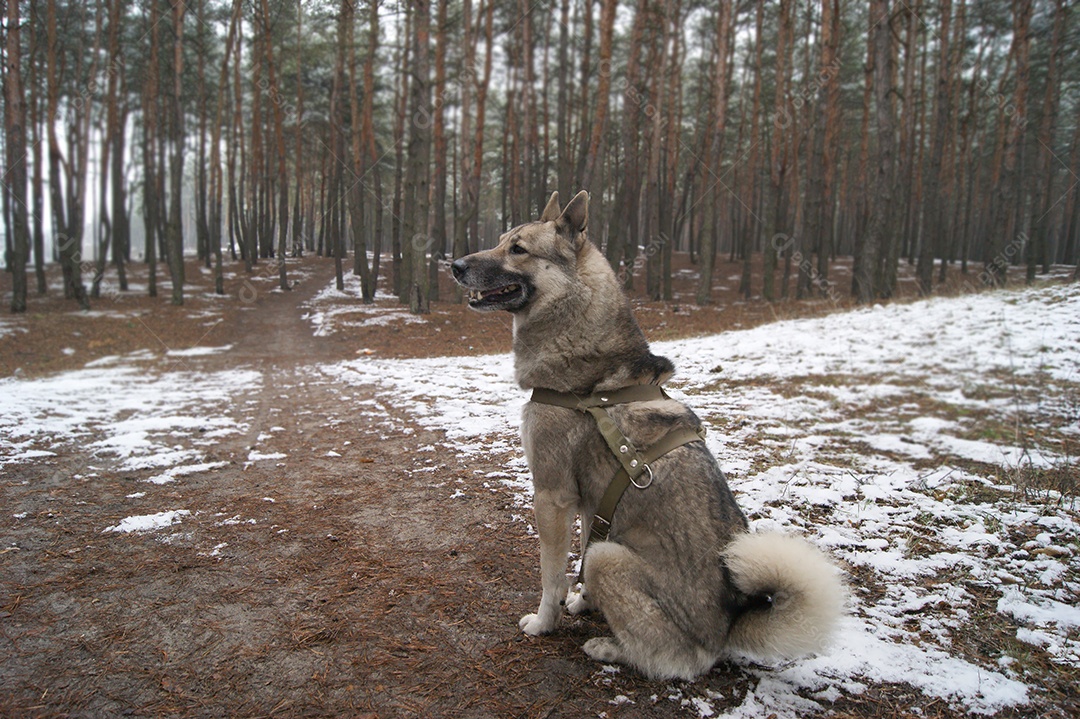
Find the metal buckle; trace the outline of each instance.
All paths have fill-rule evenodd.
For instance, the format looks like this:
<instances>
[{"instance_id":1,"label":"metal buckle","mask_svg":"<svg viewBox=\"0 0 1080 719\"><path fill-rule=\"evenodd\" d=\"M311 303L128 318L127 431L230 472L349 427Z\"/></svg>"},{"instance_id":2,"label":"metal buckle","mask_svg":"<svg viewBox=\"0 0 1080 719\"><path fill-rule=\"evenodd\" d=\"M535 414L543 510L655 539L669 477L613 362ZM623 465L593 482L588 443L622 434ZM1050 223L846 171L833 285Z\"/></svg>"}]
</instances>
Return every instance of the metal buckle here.
<instances>
[{"instance_id":1,"label":"metal buckle","mask_svg":"<svg viewBox=\"0 0 1080 719\"><path fill-rule=\"evenodd\" d=\"M653 483L653 473L648 463L643 465L645 471L648 475L648 479L644 484L640 484L631 476L630 481L637 489L642 490L647 489Z\"/></svg>"},{"instance_id":2,"label":"metal buckle","mask_svg":"<svg viewBox=\"0 0 1080 719\"><path fill-rule=\"evenodd\" d=\"M603 517L599 515L594 515L590 529L589 536L589 541L602 541L606 539L610 531L611 523Z\"/></svg>"}]
</instances>

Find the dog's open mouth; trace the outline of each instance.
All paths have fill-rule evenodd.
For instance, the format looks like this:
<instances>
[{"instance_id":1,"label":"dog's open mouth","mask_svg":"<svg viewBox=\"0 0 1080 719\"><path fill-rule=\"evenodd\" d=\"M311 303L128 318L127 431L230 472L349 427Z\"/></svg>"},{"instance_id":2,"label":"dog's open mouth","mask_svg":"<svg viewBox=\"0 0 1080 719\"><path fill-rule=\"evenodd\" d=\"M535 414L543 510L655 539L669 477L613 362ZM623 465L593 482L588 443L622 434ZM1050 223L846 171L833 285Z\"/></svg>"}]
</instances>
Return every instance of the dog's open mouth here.
<instances>
[{"instance_id":1,"label":"dog's open mouth","mask_svg":"<svg viewBox=\"0 0 1080 719\"><path fill-rule=\"evenodd\" d=\"M522 285L515 283L487 290L470 289L468 295L469 305L473 308L497 307L513 303L521 298L523 294Z\"/></svg>"}]
</instances>

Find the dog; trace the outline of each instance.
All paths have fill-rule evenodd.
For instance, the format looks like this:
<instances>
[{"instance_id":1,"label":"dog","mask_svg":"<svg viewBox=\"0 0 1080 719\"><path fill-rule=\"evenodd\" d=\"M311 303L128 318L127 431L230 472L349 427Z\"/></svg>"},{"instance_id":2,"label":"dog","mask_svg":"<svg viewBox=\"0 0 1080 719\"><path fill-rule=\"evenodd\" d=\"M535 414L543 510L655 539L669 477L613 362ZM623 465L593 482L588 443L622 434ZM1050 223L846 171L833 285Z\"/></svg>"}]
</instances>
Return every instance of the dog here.
<instances>
[{"instance_id":1,"label":"dog","mask_svg":"<svg viewBox=\"0 0 1080 719\"><path fill-rule=\"evenodd\" d=\"M582 649L596 661L631 665L651 679L694 679L709 671L721 657L741 654L765 659L790 658L819 650L826 643L841 613L846 594L837 569L809 542L780 534L751 533L717 462L701 440L686 442L649 464L649 484L637 481L623 493L611 518L607 539L585 543L610 480L622 462L600 430L602 421L581 410L534 400L523 408L522 441L533 479L535 520L539 536L542 594L537 611L520 618L519 629L532 636L553 632L565 608L572 614L599 609L614 636L589 639ZM462 257L451 264L452 276L468 293L468 306L477 311L507 311L513 316L513 350L516 380L521 387L585 399L641 385L660 386L674 375L673 362L652 353L610 264L587 236L589 194L582 190L563 209L553 192L539 220L518 226L501 235L497 247ZM606 415L629 444L645 448L674 430L693 430L701 424L689 407L664 395L649 400L622 403L606 408ZM582 518L583 582L580 592L572 592L567 566L576 516Z\"/></svg>"}]
</instances>

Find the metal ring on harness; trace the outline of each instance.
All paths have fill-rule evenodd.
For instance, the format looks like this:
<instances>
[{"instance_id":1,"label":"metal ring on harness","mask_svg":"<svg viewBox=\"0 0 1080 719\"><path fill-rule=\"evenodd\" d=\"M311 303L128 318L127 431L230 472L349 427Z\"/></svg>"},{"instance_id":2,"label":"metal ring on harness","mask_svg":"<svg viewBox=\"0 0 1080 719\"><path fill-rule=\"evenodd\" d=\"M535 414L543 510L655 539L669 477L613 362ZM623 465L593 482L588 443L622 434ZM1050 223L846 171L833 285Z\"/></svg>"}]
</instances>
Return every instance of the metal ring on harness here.
<instances>
[{"instance_id":1,"label":"metal ring on harness","mask_svg":"<svg viewBox=\"0 0 1080 719\"><path fill-rule=\"evenodd\" d=\"M630 481L634 486L640 490L647 489L651 484L653 480L653 473L648 463L643 465L645 471L648 475L647 481L640 485L635 479L631 477Z\"/></svg>"}]
</instances>

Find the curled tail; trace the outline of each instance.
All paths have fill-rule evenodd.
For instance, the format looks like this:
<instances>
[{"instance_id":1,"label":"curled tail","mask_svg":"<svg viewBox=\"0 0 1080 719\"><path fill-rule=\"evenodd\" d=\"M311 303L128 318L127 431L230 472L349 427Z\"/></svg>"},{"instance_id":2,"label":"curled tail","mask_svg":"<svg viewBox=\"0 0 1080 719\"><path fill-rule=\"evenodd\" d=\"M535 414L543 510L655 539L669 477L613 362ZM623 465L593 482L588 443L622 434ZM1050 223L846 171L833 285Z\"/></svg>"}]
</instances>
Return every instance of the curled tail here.
<instances>
[{"instance_id":1,"label":"curled tail","mask_svg":"<svg viewBox=\"0 0 1080 719\"><path fill-rule=\"evenodd\" d=\"M727 640L734 649L763 658L792 658L819 650L826 644L843 610L845 591L835 566L814 546L802 539L775 533L747 534L735 538L723 552L734 589L747 597L746 608L735 618Z\"/></svg>"}]
</instances>

